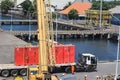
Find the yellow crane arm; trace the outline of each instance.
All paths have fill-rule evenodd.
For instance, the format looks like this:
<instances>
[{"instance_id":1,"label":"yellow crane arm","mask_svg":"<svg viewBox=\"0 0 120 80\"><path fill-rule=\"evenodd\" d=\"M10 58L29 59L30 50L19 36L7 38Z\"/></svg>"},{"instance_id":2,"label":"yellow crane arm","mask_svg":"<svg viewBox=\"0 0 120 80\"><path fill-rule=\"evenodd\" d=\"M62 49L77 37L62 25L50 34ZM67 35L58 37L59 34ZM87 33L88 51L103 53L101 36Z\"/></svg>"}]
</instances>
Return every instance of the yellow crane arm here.
<instances>
[{"instance_id":1,"label":"yellow crane arm","mask_svg":"<svg viewBox=\"0 0 120 80\"><path fill-rule=\"evenodd\" d=\"M46 24L46 17L45 13L46 15L45 8L45 4L44 0L36 0L37 6L37 13L38 17L37 15L38 21L38 33L39 47L39 61L38 66L39 70L38 68L39 72L38 70L38 75L45 75L43 74L48 72L48 61L47 46L47 32L46 34L47 30L46 27L47 29Z\"/></svg>"}]
</instances>

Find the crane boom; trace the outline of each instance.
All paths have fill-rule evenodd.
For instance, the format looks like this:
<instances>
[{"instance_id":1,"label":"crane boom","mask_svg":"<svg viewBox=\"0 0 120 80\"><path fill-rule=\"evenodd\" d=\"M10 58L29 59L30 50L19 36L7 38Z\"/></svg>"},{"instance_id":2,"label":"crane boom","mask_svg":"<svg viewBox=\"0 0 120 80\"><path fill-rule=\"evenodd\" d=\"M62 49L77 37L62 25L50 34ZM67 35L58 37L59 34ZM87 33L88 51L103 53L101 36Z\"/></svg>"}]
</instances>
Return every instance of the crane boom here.
<instances>
[{"instance_id":1,"label":"crane boom","mask_svg":"<svg viewBox=\"0 0 120 80\"><path fill-rule=\"evenodd\" d=\"M38 17L37 15L38 19L38 34L39 48L39 58L38 69L39 67L38 71L39 69L38 74L40 77L41 75L43 79L41 80L44 80L44 73L47 73L48 71L48 61L47 46L47 42L46 44L47 40L46 36L47 38L47 32L46 34L47 30L46 23L45 24L46 20L46 16L45 13L46 15L45 9L45 5L44 0L36 0L37 6L37 13Z\"/></svg>"}]
</instances>

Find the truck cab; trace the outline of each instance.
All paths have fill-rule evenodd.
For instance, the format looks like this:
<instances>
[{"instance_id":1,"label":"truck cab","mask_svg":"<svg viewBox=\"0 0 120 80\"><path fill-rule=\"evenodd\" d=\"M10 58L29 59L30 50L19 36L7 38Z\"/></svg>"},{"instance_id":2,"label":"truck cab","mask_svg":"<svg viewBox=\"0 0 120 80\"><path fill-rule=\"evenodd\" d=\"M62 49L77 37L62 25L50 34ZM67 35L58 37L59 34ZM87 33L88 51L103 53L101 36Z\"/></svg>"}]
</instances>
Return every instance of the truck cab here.
<instances>
[{"instance_id":1,"label":"truck cab","mask_svg":"<svg viewBox=\"0 0 120 80\"><path fill-rule=\"evenodd\" d=\"M77 61L76 68L77 70L88 71L94 71L97 67L97 60L96 56L90 53L84 53L80 55L79 58L78 63Z\"/></svg>"},{"instance_id":2,"label":"truck cab","mask_svg":"<svg viewBox=\"0 0 120 80\"><path fill-rule=\"evenodd\" d=\"M96 65L97 64L97 60L95 56L95 55L88 53L83 53L82 56L83 61L85 61L85 64L90 65Z\"/></svg>"}]
</instances>

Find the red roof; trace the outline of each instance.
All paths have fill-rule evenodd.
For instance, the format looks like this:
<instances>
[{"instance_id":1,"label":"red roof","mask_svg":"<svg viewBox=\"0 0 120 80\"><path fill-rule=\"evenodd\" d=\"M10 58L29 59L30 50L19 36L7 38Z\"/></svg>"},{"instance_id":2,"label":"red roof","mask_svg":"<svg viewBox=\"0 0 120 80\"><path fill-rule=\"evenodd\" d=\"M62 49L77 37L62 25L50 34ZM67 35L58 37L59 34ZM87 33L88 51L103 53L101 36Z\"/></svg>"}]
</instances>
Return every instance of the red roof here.
<instances>
[{"instance_id":1,"label":"red roof","mask_svg":"<svg viewBox=\"0 0 120 80\"><path fill-rule=\"evenodd\" d=\"M90 9L92 5L90 4L92 3L86 2L74 2L74 3L64 10L63 10L58 13L63 14L68 14L71 9L73 9L77 10L79 15L85 15L85 10L86 10Z\"/></svg>"}]
</instances>

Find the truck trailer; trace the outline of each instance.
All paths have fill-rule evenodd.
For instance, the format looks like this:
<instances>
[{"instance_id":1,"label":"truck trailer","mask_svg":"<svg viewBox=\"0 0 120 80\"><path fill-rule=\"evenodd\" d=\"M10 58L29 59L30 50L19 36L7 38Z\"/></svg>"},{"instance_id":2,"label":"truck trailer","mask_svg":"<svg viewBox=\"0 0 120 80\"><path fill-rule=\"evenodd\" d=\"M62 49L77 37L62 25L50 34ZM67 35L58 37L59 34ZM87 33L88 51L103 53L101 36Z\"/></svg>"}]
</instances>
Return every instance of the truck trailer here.
<instances>
[{"instance_id":1,"label":"truck trailer","mask_svg":"<svg viewBox=\"0 0 120 80\"><path fill-rule=\"evenodd\" d=\"M53 73L57 71L58 69L62 71L63 72L65 72L70 73L71 71L71 66L74 66L75 67L75 71L92 71L96 70L97 66L97 60L95 55L88 53L84 53L80 55L82 56L79 56L78 61L75 61L75 46L73 45L55 45L54 49L55 63L53 68L53 66L49 66L49 72ZM12 64L0 64L0 75L4 77L13 76L22 75L20 76L25 76L27 73L27 68L31 66L33 66L37 67L38 63L38 46L30 46L28 47L16 47L14 51L14 63ZM48 60L49 62L49 59Z\"/></svg>"}]
</instances>

